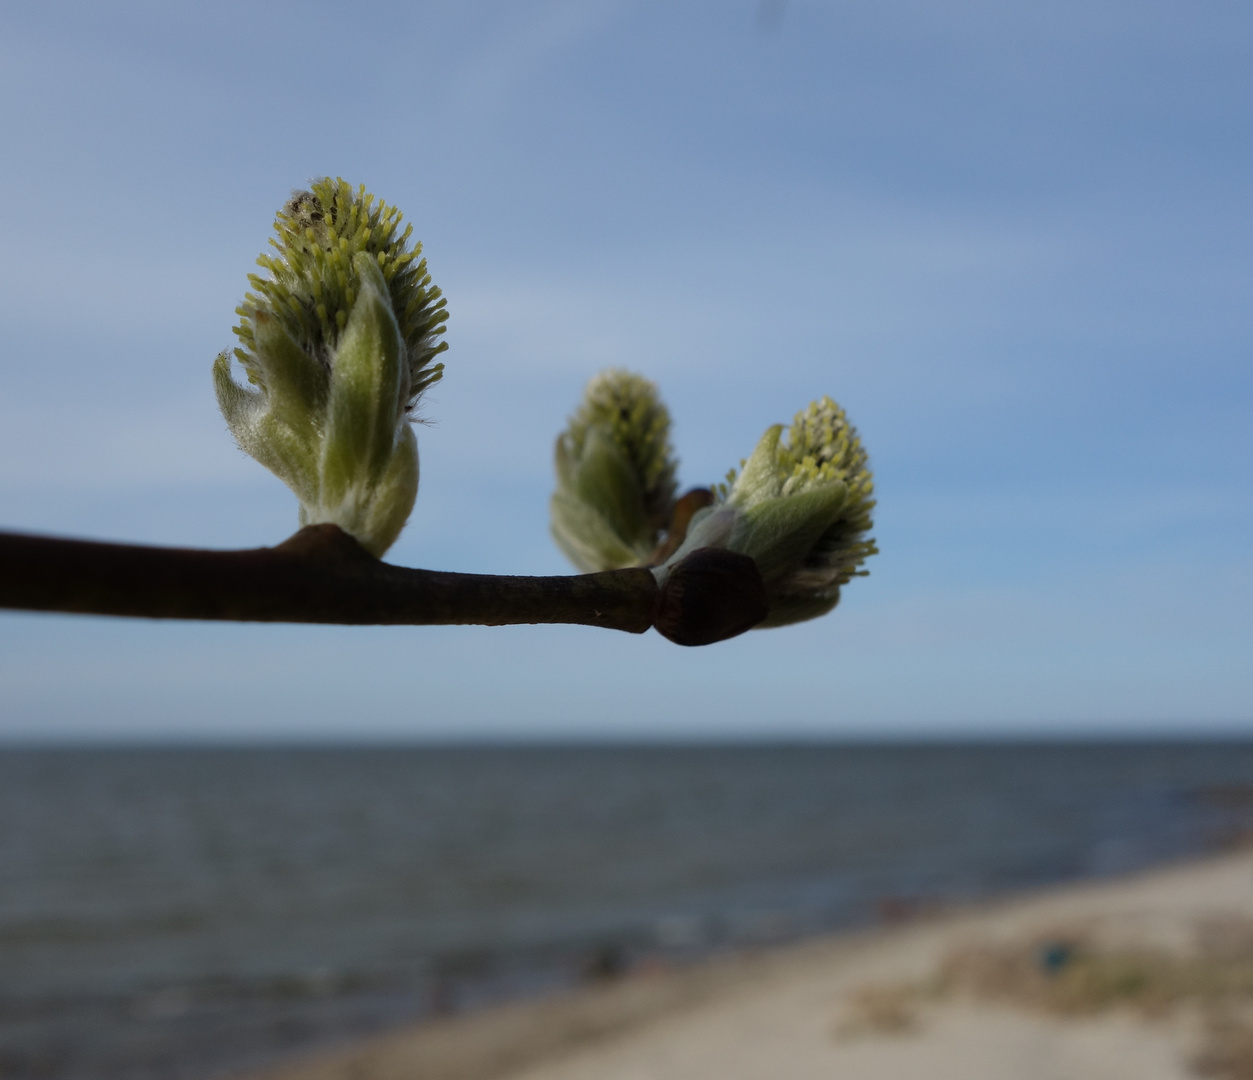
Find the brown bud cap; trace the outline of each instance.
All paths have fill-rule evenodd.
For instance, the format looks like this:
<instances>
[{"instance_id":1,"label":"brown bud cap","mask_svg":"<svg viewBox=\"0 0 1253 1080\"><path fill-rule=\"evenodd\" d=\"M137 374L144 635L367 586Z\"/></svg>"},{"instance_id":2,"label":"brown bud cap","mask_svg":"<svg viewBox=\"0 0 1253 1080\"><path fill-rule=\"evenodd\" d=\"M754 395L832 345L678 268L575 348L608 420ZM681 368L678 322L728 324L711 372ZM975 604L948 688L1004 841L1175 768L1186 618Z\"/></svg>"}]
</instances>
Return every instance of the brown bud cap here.
<instances>
[{"instance_id":1,"label":"brown bud cap","mask_svg":"<svg viewBox=\"0 0 1253 1080\"><path fill-rule=\"evenodd\" d=\"M664 564L678 549L684 541L691 519L698 510L711 506L716 500L713 492L708 489L698 488L688 491L675 502L665 540L654 551L649 560L649 565L656 566Z\"/></svg>"},{"instance_id":2,"label":"brown bud cap","mask_svg":"<svg viewBox=\"0 0 1253 1080\"><path fill-rule=\"evenodd\" d=\"M691 646L710 644L737 636L762 622L769 613L769 605L760 574L752 557L723 549L707 547L697 549L673 566L659 593L654 626L657 631L676 644Z\"/></svg>"}]
</instances>

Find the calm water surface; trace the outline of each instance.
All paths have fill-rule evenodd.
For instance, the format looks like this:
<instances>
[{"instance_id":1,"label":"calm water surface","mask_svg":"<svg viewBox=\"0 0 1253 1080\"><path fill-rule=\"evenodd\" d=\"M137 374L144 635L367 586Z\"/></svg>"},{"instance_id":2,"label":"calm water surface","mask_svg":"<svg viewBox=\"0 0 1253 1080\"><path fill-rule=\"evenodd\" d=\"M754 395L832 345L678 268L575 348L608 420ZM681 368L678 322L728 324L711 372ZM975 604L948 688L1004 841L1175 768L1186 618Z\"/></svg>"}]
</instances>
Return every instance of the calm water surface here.
<instances>
[{"instance_id":1,"label":"calm water surface","mask_svg":"<svg viewBox=\"0 0 1253 1080\"><path fill-rule=\"evenodd\" d=\"M1253 744L1132 745L666 747L654 748L0 750L0 1078L192 1080L409 1020L577 981L595 969L623 969L646 958L685 957L869 922L886 911L1128 869L1212 848L1253 823Z\"/></svg>"}]
</instances>

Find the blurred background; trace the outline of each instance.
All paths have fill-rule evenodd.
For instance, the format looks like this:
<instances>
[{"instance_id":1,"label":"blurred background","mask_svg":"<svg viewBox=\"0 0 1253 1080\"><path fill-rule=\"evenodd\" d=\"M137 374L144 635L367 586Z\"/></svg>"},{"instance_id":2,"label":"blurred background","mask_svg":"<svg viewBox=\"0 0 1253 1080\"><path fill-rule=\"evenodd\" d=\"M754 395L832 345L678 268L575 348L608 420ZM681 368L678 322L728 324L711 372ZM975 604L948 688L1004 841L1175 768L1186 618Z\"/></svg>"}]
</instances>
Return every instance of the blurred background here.
<instances>
[{"instance_id":1,"label":"blurred background","mask_svg":"<svg viewBox=\"0 0 1253 1080\"><path fill-rule=\"evenodd\" d=\"M1253 452L1250 448L1253 119L1249 81L1253 12L1237 2L841 3L810 0L673 4L618 0L528 3L288 4L52 3L6 5L0 23L1 234L0 515L6 528L174 544L230 546L277 542L295 529L295 497L231 444L208 378L280 202L313 175L341 175L398 204L414 224L450 309L446 378L426 400L419 505L392 561L441 569L546 574L565 570L546 532L552 443L592 372L622 364L659 381L672 410L684 484L719 480L765 430L826 392L843 404L868 445L877 477L879 555L827 620L700 650L577 628L356 629L185 625L0 615L0 736L11 738L663 737L1240 731L1253 717Z\"/></svg>"},{"instance_id":2,"label":"blurred background","mask_svg":"<svg viewBox=\"0 0 1253 1080\"><path fill-rule=\"evenodd\" d=\"M581 627L359 628L180 624L0 613L0 1077L195 1078L331 1039L632 968L868 922L1039 882L1122 871L1240 840L1253 820L1253 486L1253 303L1253 8L1230 0L1054 0L1006 6L985 0L823 0L271 3L15 2L0 8L0 528L197 547L278 543L296 528L294 496L231 443L209 381L275 212L293 188L325 173L365 184L411 219L450 310L446 377L425 400L419 505L391 561L460 572L566 573L546 530L553 441L594 371L622 365L658 381L672 411L684 485L718 481L772 424L830 393L859 428L877 474L879 554L829 618L701 649Z\"/></svg>"}]
</instances>

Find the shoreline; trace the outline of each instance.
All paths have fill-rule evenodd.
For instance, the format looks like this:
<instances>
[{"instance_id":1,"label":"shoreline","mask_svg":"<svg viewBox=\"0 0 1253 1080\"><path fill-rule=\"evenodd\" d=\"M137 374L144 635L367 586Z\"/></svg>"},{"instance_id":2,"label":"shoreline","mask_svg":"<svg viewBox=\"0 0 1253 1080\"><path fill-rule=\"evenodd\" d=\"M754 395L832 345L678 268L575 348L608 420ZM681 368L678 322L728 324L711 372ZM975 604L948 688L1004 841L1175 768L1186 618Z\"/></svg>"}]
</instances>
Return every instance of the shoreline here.
<instances>
[{"instance_id":1,"label":"shoreline","mask_svg":"<svg viewBox=\"0 0 1253 1080\"><path fill-rule=\"evenodd\" d=\"M1147 1024L1126 1001L1070 1018L1018 1002L954 992L950 999L923 995L958 948L1020 946L1045 936L1091 940L1093 949L1186 954L1198 932L1211 925L1247 926L1253 943L1253 854L1239 852L1175 861L1122 875L1060 884L923 913L905 921L738 952L674 968L633 972L601 984L422 1023L257 1069L229 1074L230 1080L561 1080L745 1080L778 1076L794 1080L840 1075L892 1080L916 1076L992 1080L1021 1076L1168 1079L1189 1076L1205 1047L1199 1006L1184 1001Z\"/></svg>"}]
</instances>

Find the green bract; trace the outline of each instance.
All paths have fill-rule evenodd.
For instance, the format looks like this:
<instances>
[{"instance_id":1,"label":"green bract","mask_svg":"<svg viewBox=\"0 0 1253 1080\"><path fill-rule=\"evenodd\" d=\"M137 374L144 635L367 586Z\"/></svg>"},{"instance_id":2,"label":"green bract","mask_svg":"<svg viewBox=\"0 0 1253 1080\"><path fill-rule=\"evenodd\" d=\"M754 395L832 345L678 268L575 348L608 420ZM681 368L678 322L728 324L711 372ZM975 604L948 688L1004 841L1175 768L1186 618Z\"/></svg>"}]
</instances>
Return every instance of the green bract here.
<instances>
[{"instance_id":1,"label":"green bract","mask_svg":"<svg viewBox=\"0 0 1253 1080\"><path fill-rule=\"evenodd\" d=\"M419 243L408 249L412 226L399 233L400 211L341 180L322 179L292 197L275 218L275 255L262 255L257 262L269 275L249 275L252 290L237 309L239 347L233 351L254 390L242 387L232 377L230 352L220 354L213 368L219 406L240 447L284 481L300 499L300 524L334 523L350 533L371 553L381 556L400 534L416 499L419 474L417 444L410 423L422 393L442 376L443 365L432 360L448 346L438 340L448 315L439 290L431 285Z\"/></svg>"},{"instance_id":2,"label":"green bract","mask_svg":"<svg viewBox=\"0 0 1253 1080\"><path fill-rule=\"evenodd\" d=\"M557 487L550 504L552 533L561 550L583 572L595 572L645 563L656 546L660 531L668 524L674 500L676 463L669 440L670 418L654 383L629 372L611 369L598 374L587 384L581 404L556 444Z\"/></svg>"},{"instance_id":3,"label":"green bract","mask_svg":"<svg viewBox=\"0 0 1253 1080\"><path fill-rule=\"evenodd\" d=\"M719 490L720 502L694 516L684 542L667 563L671 566L699 547L720 547L752 556L763 579L770 604L770 614L760 627L778 626L813 618L830 611L838 601L840 587L861 571L858 567L878 549L866 534L872 526L873 480L857 433L835 402L826 396L795 416L784 443L782 424L769 427L737 476L734 469Z\"/></svg>"}]
</instances>

